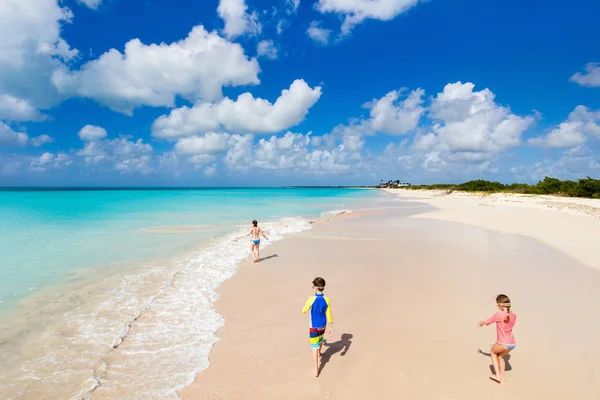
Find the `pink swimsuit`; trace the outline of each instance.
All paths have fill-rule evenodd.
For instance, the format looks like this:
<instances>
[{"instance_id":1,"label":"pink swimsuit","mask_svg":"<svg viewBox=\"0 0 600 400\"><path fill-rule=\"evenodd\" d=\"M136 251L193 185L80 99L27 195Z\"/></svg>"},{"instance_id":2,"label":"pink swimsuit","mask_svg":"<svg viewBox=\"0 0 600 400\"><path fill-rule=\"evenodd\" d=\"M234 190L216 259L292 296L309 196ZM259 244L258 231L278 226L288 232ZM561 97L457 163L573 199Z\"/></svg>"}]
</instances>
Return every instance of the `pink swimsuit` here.
<instances>
[{"instance_id":1,"label":"pink swimsuit","mask_svg":"<svg viewBox=\"0 0 600 400\"><path fill-rule=\"evenodd\" d=\"M502 345L513 346L515 345L515 340L513 335L512 330L516 322L517 317L514 313L510 313L503 311L499 311L490 318L484 321L484 323L486 326L496 322L497 343ZM509 322L505 323L504 321L508 315L510 317Z\"/></svg>"}]
</instances>

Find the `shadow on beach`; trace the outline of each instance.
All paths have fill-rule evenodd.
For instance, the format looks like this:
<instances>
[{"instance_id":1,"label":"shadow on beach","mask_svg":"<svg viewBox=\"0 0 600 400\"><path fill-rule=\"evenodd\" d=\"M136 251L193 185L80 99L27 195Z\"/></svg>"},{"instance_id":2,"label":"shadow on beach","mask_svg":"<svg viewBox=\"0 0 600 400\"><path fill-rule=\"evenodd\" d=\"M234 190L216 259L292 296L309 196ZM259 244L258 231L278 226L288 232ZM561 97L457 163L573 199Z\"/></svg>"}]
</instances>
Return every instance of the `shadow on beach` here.
<instances>
[{"instance_id":1,"label":"shadow on beach","mask_svg":"<svg viewBox=\"0 0 600 400\"><path fill-rule=\"evenodd\" d=\"M264 261L267 260L274 258L278 258L279 257L278 254L274 254L267 256L268 257L259 258L258 262Z\"/></svg>"},{"instance_id":2,"label":"shadow on beach","mask_svg":"<svg viewBox=\"0 0 600 400\"><path fill-rule=\"evenodd\" d=\"M512 370L512 367L509 361L511 357L511 355L509 354L503 359L505 359L506 367L505 371L507 371L507 372ZM491 357L491 353L485 352L480 349L477 352L485 356L490 357ZM492 363L489 367L492 374L495 374L494 368Z\"/></svg>"},{"instance_id":3,"label":"shadow on beach","mask_svg":"<svg viewBox=\"0 0 600 400\"><path fill-rule=\"evenodd\" d=\"M344 356L349 350L352 343L351 339L353 338L353 334L346 333L341 335L341 340L331 343L324 341L323 346L328 348L321 355L321 360L319 368L319 376L325 367L325 366L335 354L340 353L340 356Z\"/></svg>"}]
</instances>

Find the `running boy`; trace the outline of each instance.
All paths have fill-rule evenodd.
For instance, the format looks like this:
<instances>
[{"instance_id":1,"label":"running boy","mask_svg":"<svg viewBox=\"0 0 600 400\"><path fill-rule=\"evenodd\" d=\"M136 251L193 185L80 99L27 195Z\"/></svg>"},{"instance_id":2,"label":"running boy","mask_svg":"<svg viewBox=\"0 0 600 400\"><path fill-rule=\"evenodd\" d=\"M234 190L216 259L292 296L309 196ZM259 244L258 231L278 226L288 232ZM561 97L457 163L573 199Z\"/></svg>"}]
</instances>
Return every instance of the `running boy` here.
<instances>
[{"instance_id":1,"label":"running boy","mask_svg":"<svg viewBox=\"0 0 600 400\"><path fill-rule=\"evenodd\" d=\"M311 284L315 294L308 299L302 311L303 315L310 311L309 334L310 345L313 352L314 368L315 366L314 375L317 378L319 374L319 360L323 343L324 334L328 323L330 324L329 339L333 334L333 322L331 308L330 299L323 294L326 283L322 277L316 277Z\"/></svg>"}]
</instances>

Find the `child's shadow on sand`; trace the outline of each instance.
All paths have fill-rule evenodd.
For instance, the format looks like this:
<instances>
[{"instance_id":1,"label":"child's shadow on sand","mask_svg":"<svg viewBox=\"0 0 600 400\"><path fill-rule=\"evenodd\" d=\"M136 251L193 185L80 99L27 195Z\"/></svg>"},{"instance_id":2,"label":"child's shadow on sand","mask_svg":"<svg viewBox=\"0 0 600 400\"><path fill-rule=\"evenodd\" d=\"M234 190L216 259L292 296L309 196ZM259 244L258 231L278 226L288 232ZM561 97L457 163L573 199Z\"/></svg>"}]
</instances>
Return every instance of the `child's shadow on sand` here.
<instances>
[{"instance_id":1,"label":"child's shadow on sand","mask_svg":"<svg viewBox=\"0 0 600 400\"><path fill-rule=\"evenodd\" d=\"M509 361L511 357L511 356L509 353L505 358L506 367L505 371L511 371L512 369L512 367ZM491 357L491 353L487 353L479 349L478 352L479 353L485 356L490 357ZM496 374L495 373L492 363L489 367L492 374Z\"/></svg>"},{"instance_id":2,"label":"child's shadow on sand","mask_svg":"<svg viewBox=\"0 0 600 400\"><path fill-rule=\"evenodd\" d=\"M327 363L330 361L331 357L340 352L340 356L344 356L348 352L350 347L352 343L351 339L354 338L352 334L345 333L341 335L341 340L331 343L324 341L323 346L328 348L321 355L321 360L319 370L319 374L321 373Z\"/></svg>"}]
</instances>

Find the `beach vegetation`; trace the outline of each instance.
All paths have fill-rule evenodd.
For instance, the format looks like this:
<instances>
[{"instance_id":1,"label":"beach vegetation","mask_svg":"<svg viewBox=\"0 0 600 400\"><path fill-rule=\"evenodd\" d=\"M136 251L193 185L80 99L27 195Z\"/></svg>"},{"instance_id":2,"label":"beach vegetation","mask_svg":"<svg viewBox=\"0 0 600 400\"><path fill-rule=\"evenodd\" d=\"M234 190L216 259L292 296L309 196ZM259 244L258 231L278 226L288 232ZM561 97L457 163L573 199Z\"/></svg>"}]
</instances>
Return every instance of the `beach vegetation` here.
<instances>
[{"instance_id":1,"label":"beach vegetation","mask_svg":"<svg viewBox=\"0 0 600 400\"><path fill-rule=\"evenodd\" d=\"M600 179L595 179L588 177L580 179L576 181L568 180L561 180L551 177L546 177L535 184L518 183L506 184L494 181L480 180L474 180L458 184L445 184L417 185L407 186L406 189L421 190L445 190L449 192L456 191L494 193L514 193L538 195L551 195L571 197L600 198Z\"/></svg>"}]
</instances>

